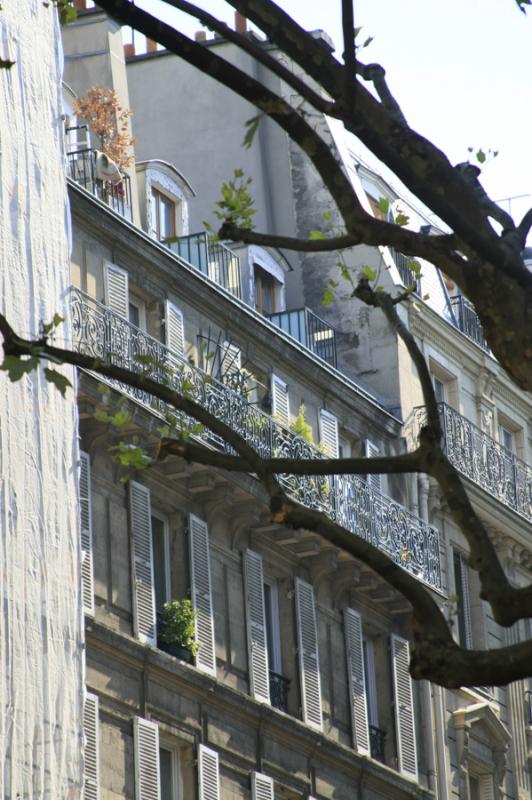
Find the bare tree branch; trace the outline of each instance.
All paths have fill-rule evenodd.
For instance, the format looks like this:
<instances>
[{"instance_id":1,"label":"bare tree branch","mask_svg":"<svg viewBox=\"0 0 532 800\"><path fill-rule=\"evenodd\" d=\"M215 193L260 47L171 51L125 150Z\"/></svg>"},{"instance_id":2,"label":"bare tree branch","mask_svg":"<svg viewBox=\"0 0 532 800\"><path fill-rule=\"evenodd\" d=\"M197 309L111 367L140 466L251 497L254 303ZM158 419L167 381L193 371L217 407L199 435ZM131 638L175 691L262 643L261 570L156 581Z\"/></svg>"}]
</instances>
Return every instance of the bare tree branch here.
<instances>
[{"instance_id":1,"label":"bare tree branch","mask_svg":"<svg viewBox=\"0 0 532 800\"><path fill-rule=\"evenodd\" d=\"M342 25L344 49L343 54L343 58L345 66L344 85L344 105L352 114L355 110L356 102L356 73L357 69L355 39L355 26L354 17L353 0L342 0Z\"/></svg>"}]
</instances>

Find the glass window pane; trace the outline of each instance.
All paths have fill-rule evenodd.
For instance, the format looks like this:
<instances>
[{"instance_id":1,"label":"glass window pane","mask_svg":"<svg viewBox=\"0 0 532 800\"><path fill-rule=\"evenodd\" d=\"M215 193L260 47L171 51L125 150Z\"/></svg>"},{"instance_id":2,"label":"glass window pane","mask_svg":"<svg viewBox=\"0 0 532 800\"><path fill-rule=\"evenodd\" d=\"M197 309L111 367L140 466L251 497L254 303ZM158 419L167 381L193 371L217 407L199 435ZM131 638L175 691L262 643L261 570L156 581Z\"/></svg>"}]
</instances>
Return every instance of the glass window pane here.
<instances>
[{"instance_id":1,"label":"glass window pane","mask_svg":"<svg viewBox=\"0 0 532 800\"><path fill-rule=\"evenodd\" d=\"M174 793L173 759L173 755L171 751L161 748L160 747L159 752L160 780L160 788L161 786L160 800L176 800Z\"/></svg>"},{"instance_id":2,"label":"glass window pane","mask_svg":"<svg viewBox=\"0 0 532 800\"><path fill-rule=\"evenodd\" d=\"M167 573L167 559L165 529L164 522L156 517L151 517L152 529L152 542L153 556L154 578L156 608L159 613L168 598Z\"/></svg>"}]
</instances>

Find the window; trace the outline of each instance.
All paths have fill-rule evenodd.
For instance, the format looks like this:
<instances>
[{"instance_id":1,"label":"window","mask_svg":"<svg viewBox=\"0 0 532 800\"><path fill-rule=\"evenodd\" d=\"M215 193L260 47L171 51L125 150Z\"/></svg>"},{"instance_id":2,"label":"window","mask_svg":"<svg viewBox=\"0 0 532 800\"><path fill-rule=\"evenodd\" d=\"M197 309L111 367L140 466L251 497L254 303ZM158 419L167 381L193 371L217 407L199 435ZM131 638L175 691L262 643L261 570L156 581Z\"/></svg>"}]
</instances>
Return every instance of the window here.
<instances>
[{"instance_id":1,"label":"window","mask_svg":"<svg viewBox=\"0 0 532 800\"><path fill-rule=\"evenodd\" d=\"M472 631L470 611L470 600L468 566L464 558L460 552L453 550L453 556L454 576L455 592L457 600L457 632L459 644L464 647L468 648L472 648Z\"/></svg>"},{"instance_id":2,"label":"window","mask_svg":"<svg viewBox=\"0 0 532 800\"><path fill-rule=\"evenodd\" d=\"M169 198L157 189L152 186L152 225L157 239L161 241L176 235L176 204Z\"/></svg>"},{"instance_id":3,"label":"window","mask_svg":"<svg viewBox=\"0 0 532 800\"><path fill-rule=\"evenodd\" d=\"M159 750L160 793L159 800L178 800L179 796L178 783L178 767L177 754L174 750L160 745Z\"/></svg>"},{"instance_id":4,"label":"window","mask_svg":"<svg viewBox=\"0 0 532 800\"><path fill-rule=\"evenodd\" d=\"M500 444L510 452L515 453L515 445L514 432L508 429L508 428L501 424L499 427L499 440Z\"/></svg>"},{"instance_id":5,"label":"window","mask_svg":"<svg viewBox=\"0 0 532 800\"><path fill-rule=\"evenodd\" d=\"M433 384L435 397L437 403L442 403L446 401L446 391L444 382L437 377L433 375Z\"/></svg>"},{"instance_id":6,"label":"window","mask_svg":"<svg viewBox=\"0 0 532 800\"><path fill-rule=\"evenodd\" d=\"M170 572L169 568L170 564L168 534L167 526L164 520L152 514L151 520L153 565L154 579L154 587L156 610L159 614L162 611L164 603L170 601Z\"/></svg>"},{"instance_id":7,"label":"window","mask_svg":"<svg viewBox=\"0 0 532 800\"><path fill-rule=\"evenodd\" d=\"M373 641L364 639L363 645L364 671L365 669L367 700L368 720L370 725L378 727L378 714L377 699L374 646Z\"/></svg>"},{"instance_id":8,"label":"window","mask_svg":"<svg viewBox=\"0 0 532 800\"><path fill-rule=\"evenodd\" d=\"M129 320L136 328L146 331L146 321L145 304L141 299L130 293L129 294L128 300Z\"/></svg>"},{"instance_id":9,"label":"window","mask_svg":"<svg viewBox=\"0 0 532 800\"><path fill-rule=\"evenodd\" d=\"M269 580L264 582L264 594L266 635L268 658L268 663L271 670L279 674L282 672L281 653L279 621L278 597L276 584Z\"/></svg>"},{"instance_id":10,"label":"window","mask_svg":"<svg viewBox=\"0 0 532 800\"><path fill-rule=\"evenodd\" d=\"M276 279L256 264L254 266L255 292L255 307L262 315L268 315L276 312L278 307L278 300L280 285Z\"/></svg>"}]
</instances>

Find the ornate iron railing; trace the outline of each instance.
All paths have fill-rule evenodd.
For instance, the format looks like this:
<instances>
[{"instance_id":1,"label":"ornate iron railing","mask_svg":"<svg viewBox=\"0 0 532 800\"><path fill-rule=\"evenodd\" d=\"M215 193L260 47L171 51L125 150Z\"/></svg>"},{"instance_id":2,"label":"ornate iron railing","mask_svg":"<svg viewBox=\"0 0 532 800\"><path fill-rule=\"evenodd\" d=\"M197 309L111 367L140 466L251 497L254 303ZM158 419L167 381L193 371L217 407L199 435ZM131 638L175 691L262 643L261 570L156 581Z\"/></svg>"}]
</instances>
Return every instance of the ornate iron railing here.
<instances>
[{"instance_id":1,"label":"ornate iron railing","mask_svg":"<svg viewBox=\"0 0 532 800\"><path fill-rule=\"evenodd\" d=\"M473 304L464 297L462 295L450 298L451 305L454 318L454 322L460 331L487 352L491 352L489 346L484 336L481 324L474 307Z\"/></svg>"},{"instance_id":2,"label":"ornate iron railing","mask_svg":"<svg viewBox=\"0 0 532 800\"><path fill-rule=\"evenodd\" d=\"M475 425L445 403L440 403L439 407L443 438L444 451L451 462L460 473L474 482L492 496L528 520L532 522L532 470L528 465ZM414 413L416 436L426 417L425 408L417 408Z\"/></svg>"},{"instance_id":3,"label":"ornate iron railing","mask_svg":"<svg viewBox=\"0 0 532 800\"><path fill-rule=\"evenodd\" d=\"M336 348L336 333L334 328L307 308L274 313L269 315L270 321L305 346L314 353L335 367L337 363Z\"/></svg>"},{"instance_id":4,"label":"ornate iron railing","mask_svg":"<svg viewBox=\"0 0 532 800\"><path fill-rule=\"evenodd\" d=\"M370 748L371 757L376 760L382 763L385 763L385 742L386 732L376 726L369 724Z\"/></svg>"},{"instance_id":5,"label":"ornate iron railing","mask_svg":"<svg viewBox=\"0 0 532 800\"><path fill-rule=\"evenodd\" d=\"M73 343L79 351L138 372L145 370L147 365L136 360L136 356L151 356L152 377L188 396L236 431L264 458L279 457L306 459L324 457L316 447L293 433L228 387L209 377L201 370L178 356L158 341L79 290L72 289ZM442 589L439 536L438 531L410 513L400 504L371 488L362 478L353 476L301 476L283 475L278 478L288 494L306 507L323 512L351 532L367 540L420 580L438 590ZM121 391L154 411L164 412L164 404L147 394L123 385L116 385ZM196 435L218 449L230 451L226 443L207 429Z\"/></svg>"},{"instance_id":6,"label":"ornate iron railing","mask_svg":"<svg viewBox=\"0 0 532 800\"><path fill-rule=\"evenodd\" d=\"M121 179L116 182L96 178L96 151L89 147L80 147L67 152L67 160L68 176L83 188L125 218L131 220L131 193L130 178L127 173L123 173ZM68 132L77 129L67 129Z\"/></svg>"},{"instance_id":7,"label":"ornate iron railing","mask_svg":"<svg viewBox=\"0 0 532 800\"><path fill-rule=\"evenodd\" d=\"M417 294L421 294L419 278L409 266L408 262L414 260L408 258L408 257L392 248L390 248L390 252L401 277L403 283L407 288L414 286Z\"/></svg>"},{"instance_id":8,"label":"ornate iron railing","mask_svg":"<svg viewBox=\"0 0 532 800\"><path fill-rule=\"evenodd\" d=\"M170 249L235 296L241 299L241 278L239 257L229 248L220 242L213 242L204 232L167 240L165 243Z\"/></svg>"},{"instance_id":9,"label":"ornate iron railing","mask_svg":"<svg viewBox=\"0 0 532 800\"><path fill-rule=\"evenodd\" d=\"M270 701L272 706L288 714L288 695L290 683L290 680L281 675L270 670L269 675Z\"/></svg>"}]
</instances>

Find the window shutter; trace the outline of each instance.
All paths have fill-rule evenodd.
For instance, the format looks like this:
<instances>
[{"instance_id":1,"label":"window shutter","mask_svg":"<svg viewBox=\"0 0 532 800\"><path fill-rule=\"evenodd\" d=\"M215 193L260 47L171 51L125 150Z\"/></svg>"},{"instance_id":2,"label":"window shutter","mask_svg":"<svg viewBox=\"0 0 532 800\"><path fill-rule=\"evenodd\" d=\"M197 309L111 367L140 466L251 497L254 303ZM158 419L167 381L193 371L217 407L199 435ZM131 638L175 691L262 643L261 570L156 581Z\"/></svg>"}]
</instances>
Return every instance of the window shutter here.
<instances>
[{"instance_id":1,"label":"window shutter","mask_svg":"<svg viewBox=\"0 0 532 800\"><path fill-rule=\"evenodd\" d=\"M288 390L287 384L284 382L273 373L271 382L272 402L272 415L279 419L279 420L284 426L288 427L290 422L289 401Z\"/></svg>"},{"instance_id":2,"label":"window shutter","mask_svg":"<svg viewBox=\"0 0 532 800\"><path fill-rule=\"evenodd\" d=\"M367 483L369 484L370 488L378 492L381 492L381 474L367 474ZM370 458L375 457L380 455L380 451L378 447L368 439L365 440L365 457Z\"/></svg>"},{"instance_id":3,"label":"window shutter","mask_svg":"<svg viewBox=\"0 0 532 800\"><path fill-rule=\"evenodd\" d=\"M350 701L353 741L355 749L360 753L366 755L370 755L370 746L366 694L366 684L364 666L361 614L347 607L344 611L344 626L347 661L348 681L350 696Z\"/></svg>"},{"instance_id":4,"label":"window shutter","mask_svg":"<svg viewBox=\"0 0 532 800\"><path fill-rule=\"evenodd\" d=\"M251 776L252 796L252 800L274 800L274 786L272 778L264 774L256 772L252 772Z\"/></svg>"},{"instance_id":5,"label":"window shutter","mask_svg":"<svg viewBox=\"0 0 532 800\"><path fill-rule=\"evenodd\" d=\"M255 699L269 703L270 699L269 682L269 672L265 615L262 559L260 555L248 549L244 553L244 571L249 667L250 677L250 692Z\"/></svg>"},{"instance_id":6,"label":"window shutter","mask_svg":"<svg viewBox=\"0 0 532 800\"><path fill-rule=\"evenodd\" d=\"M241 368L241 350L235 345L227 341L225 341L223 345L221 361L221 372L224 377L229 378L239 372Z\"/></svg>"},{"instance_id":7,"label":"window shutter","mask_svg":"<svg viewBox=\"0 0 532 800\"><path fill-rule=\"evenodd\" d=\"M130 481L129 487L130 509L130 519L132 538L133 607L134 625L135 635L143 642L156 645L156 621L153 570L150 493L147 488L136 482Z\"/></svg>"},{"instance_id":8,"label":"window shutter","mask_svg":"<svg viewBox=\"0 0 532 800\"><path fill-rule=\"evenodd\" d=\"M336 417L322 408L319 415L320 437L320 442L326 455L331 458L339 458L338 422Z\"/></svg>"},{"instance_id":9,"label":"window shutter","mask_svg":"<svg viewBox=\"0 0 532 800\"><path fill-rule=\"evenodd\" d=\"M135 767L135 774L136 800L160 800L159 740L159 732L157 723L135 716L134 721Z\"/></svg>"},{"instance_id":10,"label":"window shutter","mask_svg":"<svg viewBox=\"0 0 532 800\"><path fill-rule=\"evenodd\" d=\"M189 520L190 546L190 566L192 603L198 614L196 622L196 640L201 646L196 657L196 666L200 669L216 676L216 667L213 612L212 607L211 582L208 530L207 523L190 513Z\"/></svg>"},{"instance_id":11,"label":"window shutter","mask_svg":"<svg viewBox=\"0 0 532 800\"><path fill-rule=\"evenodd\" d=\"M463 607L462 607L465 633L465 646L468 650L473 648L472 626L471 619L471 604L469 582L469 569L466 561L460 553L459 557L460 561L460 576L462 595L461 599Z\"/></svg>"},{"instance_id":12,"label":"window shutter","mask_svg":"<svg viewBox=\"0 0 532 800\"><path fill-rule=\"evenodd\" d=\"M116 265L109 262L105 262L104 269L104 278L105 302L108 307L125 319L129 320L129 303L128 280L128 273L124 270Z\"/></svg>"},{"instance_id":13,"label":"window shutter","mask_svg":"<svg viewBox=\"0 0 532 800\"><path fill-rule=\"evenodd\" d=\"M85 614L94 615L94 593L93 570L92 526L91 505L91 491L90 458L88 454L80 451L79 498L80 510L81 544L82 557L81 566L81 586L83 607Z\"/></svg>"},{"instance_id":14,"label":"window shutter","mask_svg":"<svg viewBox=\"0 0 532 800\"><path fill-rule=\"evenodd\" d=\"M391 647L394 687L394 699L399 770L403 776L417 780L417 759L412 690L412 683L408 668L409 664L409 645L408 641L396 635L391 635Z\"/></svg>"},{"instance_id":15,"label":"window shutter","mask_svg":"<svg viewBox=\"0 0 532 800\"><path fill-rule=\"evenodd\" d=\"M198 766L199 800L220 800L219 761L218 754L213 750L203 745L199 745L198 750Z\"/></svg>"},{"instance_id":16,"label":"window shutter","mask_svg":"<svg viewBox=\"0 0 532 800\"><path fill-rule=\"evenodd\" d=\"M99 800L100 795L99 788L99 710L98 697L94 694L86 693L84 703L83 725L84 737L84 769L83 800Z\"/></svg>"},{"instance_id":17,"label":"window shutter","mask_svg":"<svg viewBox=\"0 0 532 800\"><path fill-rule=\"evenodd\" d=\"M303 717L304 722L321 730L322 726L322 710L317 630L314 597L312 586L297 577L295 583L298 635L298 644Z\"/></svg>"},{"instance_id":18,"label":"window shutter","mask_svg":"<svg viewBox=\"0 0 532 800\"><path fill-rule=\"evenodd\" d=\"M184 356L185 348L184 329L183 314L173 303L167 300L165 306L165 329L166 343L169 349L178 356Z\"/></svg>"}]
</instances>

